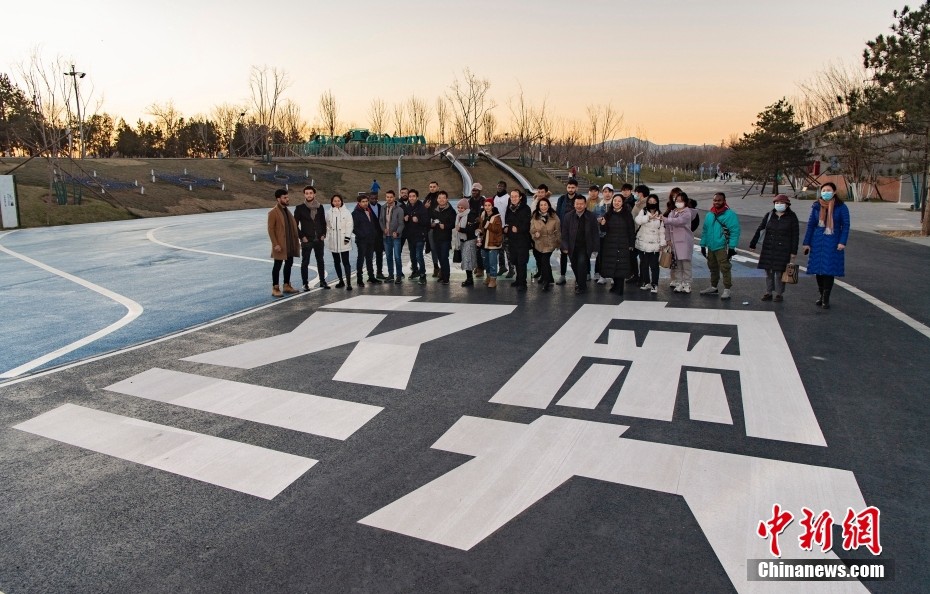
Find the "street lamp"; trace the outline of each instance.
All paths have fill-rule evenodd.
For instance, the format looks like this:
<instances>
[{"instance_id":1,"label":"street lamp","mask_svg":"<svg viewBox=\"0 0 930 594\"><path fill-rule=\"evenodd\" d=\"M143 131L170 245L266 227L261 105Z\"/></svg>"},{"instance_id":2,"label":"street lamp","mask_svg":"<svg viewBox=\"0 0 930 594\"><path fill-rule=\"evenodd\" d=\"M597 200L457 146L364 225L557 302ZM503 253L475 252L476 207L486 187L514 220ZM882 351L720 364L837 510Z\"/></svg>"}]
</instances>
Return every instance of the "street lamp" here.
<instances>
[{"instance_id":1,"label":"street lamp","mask_svg":"<svg viewBox=\"0 0 930 594\"><path fill-rule=\"evenodd\" d=\"M84 159L85 155L85 151L83 129L83 120L81 116L81 112L78 85L78 79L86 76L86 72L77 72L74 65L72 63L70 72L65 72L64 74L73 78L75 92L77 111L77 116L79 121L80 159Z\"/></svg>"}]
</instances>

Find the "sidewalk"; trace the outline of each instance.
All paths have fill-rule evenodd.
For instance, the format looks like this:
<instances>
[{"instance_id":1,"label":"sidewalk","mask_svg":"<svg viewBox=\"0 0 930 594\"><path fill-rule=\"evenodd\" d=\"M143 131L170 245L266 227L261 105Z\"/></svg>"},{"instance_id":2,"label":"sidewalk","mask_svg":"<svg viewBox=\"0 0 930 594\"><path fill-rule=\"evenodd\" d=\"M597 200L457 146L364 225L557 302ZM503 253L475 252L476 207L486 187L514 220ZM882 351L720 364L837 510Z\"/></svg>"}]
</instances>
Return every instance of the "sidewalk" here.
<instances>
[{"instance_id":1,"label":"sidewalk","mask_svg":"<svg viewBox=\"0 0 930 594\"><path fill-rule=\"evenodd\" d=\"M888 202L845 202L850 211L852 230L879 234L883 231L893 230L897 231L920 230L920 213L908 210L908 205ZM759 196L757 188L743 199L740 199L749 187L735 182L725 183L709 181L703 182L683 182L678 185L692 198L696 199L701 210L709 209L713 194L718 191L725 192L729 205L740 215L761 217L772 208L772 195ZM802 223L806 222L813 201L803 200L792 200L792 206ZM652 191L660 196L663 201L667 198L669 190L676 184L661 184L652 187ZM930 247L930 237L917 236L896 238Z\"/></svg>"}]
</instances>

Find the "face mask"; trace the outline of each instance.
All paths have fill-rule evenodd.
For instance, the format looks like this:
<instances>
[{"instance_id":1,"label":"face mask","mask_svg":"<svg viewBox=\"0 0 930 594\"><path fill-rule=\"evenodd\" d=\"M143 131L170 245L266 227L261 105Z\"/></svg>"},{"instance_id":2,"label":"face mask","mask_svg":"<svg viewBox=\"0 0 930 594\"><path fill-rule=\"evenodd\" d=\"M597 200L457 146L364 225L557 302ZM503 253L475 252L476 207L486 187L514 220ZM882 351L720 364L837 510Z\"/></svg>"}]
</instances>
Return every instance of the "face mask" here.
<instances>
[{"instance_id":1,"label":"face mask","mask_svg":"<svg viewBox=\"0 0 930 594\"><path fill-rule=\"evenodd\" d=\"M657 211L658 209L658 204L652 203L651 203L647 205L647 210L652 211Z\"/></svg>"},{"instance_id":2,"label":"face mask","mask_svg":"<svg viewBox=\"0 0 930 594\"><path fill-rule=\"evenodd\" d=\"M675 205L677 209L681 209L685 207L685 203L683 202L676 202Z\"/></svg>"},{"instance_id":3,"label":"face mask","mask_svg":"<svg viewBox=\"0 0 930 594\"><path fill-rule=\"evenodd\" d=\"M775 211L778 212L784 212L786 209L787 205L783 203L776 203L774 206Z\"/></svg>"},{"instance_id":4,"label":"face mask","mask_svg":"<svg viewBox=\"0 0 930 594\"><path fill-rule=\"evenodd\" d=\"M832 199L834 195L832 191L826 190L828 191L822 191L821 194L821 198L826 201L828 201Z\"/></svg>"}]
</instances>

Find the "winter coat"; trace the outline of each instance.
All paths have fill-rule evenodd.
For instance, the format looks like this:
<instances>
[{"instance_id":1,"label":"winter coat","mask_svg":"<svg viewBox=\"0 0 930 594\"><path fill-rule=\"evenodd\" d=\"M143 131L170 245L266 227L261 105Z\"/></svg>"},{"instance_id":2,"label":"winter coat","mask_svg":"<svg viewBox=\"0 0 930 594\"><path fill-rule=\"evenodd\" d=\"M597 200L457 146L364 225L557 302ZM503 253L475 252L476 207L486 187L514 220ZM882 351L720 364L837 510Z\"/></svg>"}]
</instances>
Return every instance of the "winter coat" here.
<instances>
[{"instance_id":1,"label":"winter coat","mask_svg":"<svg viewBox=\"0 0 930 594\"><path fill-rule=\"evenodd\" d=\"M277 260L284 260L289 257L295 257L300 255L300 249L297 224L293 216L286 207L275 206L268 213L267 227L272 246L271 258ZM279 246L278 250L273 249L275 245Z\"/></svg>"},{"instance_id":2,"label":"winter coat","mask_svg":"<svg viewBox=\"0 0 930 594\"><path fill-rule=\"evenodd\" d=\"M403 237L404 227L404 211L399 203L395 203L391 210L390 220L387 219L388 207L386 204L381 207L381 211L379 217L379 226L384 237L393 237L393 233L398 233L398 237Z\"/></svg>"},{"instance_id":3,"label":"winter coat","mask_svg":"<svg viewBox=\"0 0 930 594\"><path fill-rule=\"evenodd\" d=\"M456 209L447 204L445 208L436 207L430 214L431 218L436 220L437 224L432 227L434 240L437 242L442 241L447 241L451 242L452 238L452 234L455 226ZM440 229L440 224L444 226Z\"/></svg>"},{"instance_id":4,"label":"winter coat","mask_svg":"<svg viewBox=\"0 0 930 594\"><path fill-rule=\"evenodd\" d=\"M484 249L501 249L503 242L503 227L500 214L498 213L493 214L489 217L486 212L482 212L479 219L479 228L482 233L482 243L481 247Z\"/></svg>"},{"instance_id":5,"label":"winter coat","mask_svg":"<svg viewBox=\"0 0 930 594\"><path fill-rule=\"evenodd\" d=\"M690 207L686 207L680 211L672 210L664 220L664 224L668 235L668 241L672 247L673 252L677 260L687 261L692 259L694 240L694 234L691 228L692 217L696 214Z\"/></svg>"},{"instance_id":6,"label":"winter coat","mask_svg":"<svg viewBox=\"0 0 930 594\"><path fill-rule=\"evenodd\" d=\"M352 213L353 225L353 229L357 243L367 242L373 242L380 236L377 232L377 228L379 224L375 215L370 209L366 209L356 206Z\"/></svg>"},{"instance_id":7,"label":"winter coat","mask_svg":"<svg viewBox=\"0 0 930 594\"><path fill-rule=\"evenodd\" d=\"M559 249L561 244L561 225L559 219L554 212L550 212L545 223L537 214L532 217L530 224L530 233L534 243L534 249L544 254L550 253Z\"/></svg>"},{"instance_id":8,"label":"winter coat","mask_svg":"<svg viewBox=\"0 0 930 594\"><path fill-rule=\"evenodd\" d=\"M570 255L574 253L577 234L579 225L584 225L585 231L585 250L588 257L593 253L598 251L600 242L598 224L594 214L585 210L580 218L573 209L561 221L561 230L562 234L561 245L561 249L568 252Z\"/></svg>"},{"instance_id":9,"label":"winter coat","mask_svg":"<svg viewBox=\"0 0 930 594\"><path fill-rule=\"evenodd\" d=\"M322 205L318 205L315 216L313 216L310 208L304 202L296 206L294 212L294 217L298 225L300 240L306 239L310 242L315 242L320 240L326 233L326 225L325 212Z\"/></svg>"},{"instance_id":10,"label":"winter coat","mask_svg":"<svg viewBox=\"0 0 930 594\"><path fill-rule=\"evenodd\" d=\"M707 212L700 243L701 247L705 247L711 251L717 251L723 249L736 249L740 235L740 226L738 218L732 209L728 208L718 216L711 212ZM726 237L725 230L729 230L729 241Z\"/></svg>"},{"instance_id":11,"label":"winter coat","mask_svg":"<svg viewBox=\"0 0 930 594\"><path fill-rule=\"evenodd\" d=\"M558 198L556 206L556 212L560 220L568 213L574 210L574 198L569 196L568 194L564 194ZM576 193L574 197L580 197L584 198L584 196Z\"/></svg>"},{"instance_id":12,"label":"winter coat","mask_svg":"<svg viewBox=\"0 0 930 594\"><path fill-rule=\"evenodd\" d=\"M657 253L667 241L665 227L661 218L655 219L650 219L648 211L644 209L635 217L635 222L638 226L635 241L635 247L642 252L649 253Z\"/></svg>"},{"instance_id":13,"label":"winter coat","mask_svg":"<svg viewBox=\"0 0 930 594\"><path fill-rule=\"evenodd\" d=\"M405 237L410 241L425 241L429 227L428 211L421 201L418 201L414 204L408 203L403 206L404 215L410 218L404 222ZM414 216L418 219L415 223L413 220Z\"/></svg>"},{"instance_id":14,"label":"winter coat","mask_svg":"<svg viewBox=\"0 0 930 594\"><path fill-rule=\"evenodd\" d=\"M482 211L476 210L467 210L457 214L455 224L456 235L459 241L468 241L476 238L476 231L478 227L479 219Z\"/></svg>"},{"instance_id":15,"label":"winter coat","mask_svg":"<svg viewBox=\"0 0 930 594\"><path fill-rule=\"evenodd\" d=\"M530 227L531 213L530 207L525 204L519 204L515 210L508 207L508 211L506 215L506 222L508 229L507 233L511 249L516 250L520 249L529 250L531 245Z\"/></svg>"},{"instance_id":16,"label":"winter coat","mask_svg":"<svg viewBox=\"0 0 930 594\"><path fill-rule=\"evenodd\" d=\"M799 241L799 221L794 211L789 208L779 217L773 209L768 213L760 224L749 244L750 249L755 249L760 237L763 232L762 245L757 268L782 272L786 269L791 257L797 254Z\"/></svg>"},{"instance_id":17,"label":"winter coat","mask_svg":"<svg viewBox=\"0 0 930 594\"><path fill-rule=\"evenodd\" d=\"M624 278L630 275L630 251L634 243L634 222L629 209L624 206L619 212L612 209L604 215L605 223L599 227L606 234L601 241L601 248L600 252L601 264L600 275L609 278Z\"/></svg>"},{"instance_id":18,"label":"winter coat","mask_svg":"<svg viewBox=\"0 0 930 594\"><path fill-rule=\"evenodd\" d=\"M818 227L821 204L817 201L813 204L803 244L811 248L807 266L807 274L815 274L835 276L844 276L845 266L845 252L837 249L838 244L847 244L850 228L850 221L849 208L844 204L838 203L833 206L833 235L826 235L826 227Z\"/></svg>"},{"instance_id":19,"label":"winter coat","mask_svg":"<svg viewBox=\"0 0 930 594\"><path fill-rule=\"evenodd\" d=\"M326 216L327 230L325 241L326 248L333 253L346 252L350 251L351 247L350 242L345 241L350 238L353 232L353 218L345 206L337 208L331 208Z\"/></svg>"}]
</instances>

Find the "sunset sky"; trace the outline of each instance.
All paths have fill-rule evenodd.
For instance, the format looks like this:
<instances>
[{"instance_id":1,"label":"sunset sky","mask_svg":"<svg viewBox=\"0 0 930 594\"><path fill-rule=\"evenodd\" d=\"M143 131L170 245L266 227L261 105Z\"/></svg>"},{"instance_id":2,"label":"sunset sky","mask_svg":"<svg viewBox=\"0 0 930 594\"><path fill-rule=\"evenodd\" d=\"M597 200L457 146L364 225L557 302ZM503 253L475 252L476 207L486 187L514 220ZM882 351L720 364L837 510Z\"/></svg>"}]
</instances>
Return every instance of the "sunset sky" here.
<instances>
[{"instance_id":1,"label":"sunset sky","mask_svg":"<svg viewBox=\"0 0 930 594\"><path fill-rule=\"evenodd\" d=\"M5 8L5 29L0 38L0 69L17 77L17 67L36 48L47 61L61 55L87 74L80 91L103 99L101 110L134 122L154 103L172 100L184 115L208 114L216 103L247 103L250 66L264 64L286 70L292 83L284 96L297 102L310 125L317 121L320 93L333 90L343 123L367 127L371 98L380 97L390 106L415 94L432 105L464 67L489 80L502 132L510 122L508 103L522 85L525 95L538 106L545 99L550 110L562 118L584 120L586 105L611 103L625 116L618 137L637 135L661 143L716 143L750 129L758 112L781 97L797 93L797 84L832 62L859 64L865 42L887 31L905 0L872 0L862 3L837 0L775 2L712 0L706 2L602 0L572 2L543 0L529 2L477 0L456 3L364 0L332 2L282 0L265 3L166 0L155 4L105 0L17 2Z\"/></svg>"}]
</instances>

